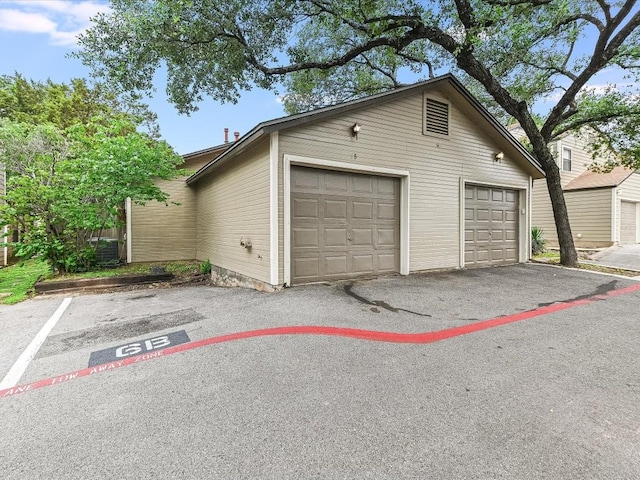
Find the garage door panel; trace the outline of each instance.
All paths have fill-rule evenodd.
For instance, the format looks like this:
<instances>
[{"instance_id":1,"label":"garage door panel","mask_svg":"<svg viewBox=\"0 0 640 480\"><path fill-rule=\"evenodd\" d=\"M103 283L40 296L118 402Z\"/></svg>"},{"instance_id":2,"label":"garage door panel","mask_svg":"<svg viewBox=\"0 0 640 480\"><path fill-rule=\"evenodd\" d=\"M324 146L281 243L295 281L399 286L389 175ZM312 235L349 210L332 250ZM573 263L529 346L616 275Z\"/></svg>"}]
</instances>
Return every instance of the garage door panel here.
<instances>
[{"instance_id":1,"label":"garage door panel","mask_svg":"<svg viewBox=\"0 0 640 480\"><path fill-rule=\"evenodd\" d=\"M465 221L468 220L474 220L475 211L474 209L466 208L465 209Z\"/></svg>"},{"instance_id":2,"label":"garage door panel","mask_svg":"<svg viewBox=\"0 0 640 480\"><path fill-rule=\"evenodd\" d=\"M352 255L352 269L353 273L360 274L370 273L373 272L373 262L374 254L361 254L359 255Z\"/></svg>"},{"instance_id":3,"label":"garage door panel","mask_svg":"<svg viewBox=\"0 0 640 480\"><path fill-rule=\"evenodd\" d=\"M490 218L490 213L488 209L477 209L475 215L475 220L479 222L488 222Z\"/></svg>"},{"instance_id":4,"label":"garage door panel","mask_svg":"<svg viewBox=\"0 0 640 480\"><path fill-rule=\"evenodd\" d=\"M489 242L491 238L491 234L489 230L483 229L477 229L476 231L476 235L474 236L474 240L479 243L485 242Z\"/></svg>"},{"instance_id":5,"label":"garage door panel","mask_svg":"<svg viewBox=\"0 0 640 480\"><path fill-rule=\"evenodd\" d=\"M471 242L475 241L475 230L465 229L464 236L465 238L465 242Z\"/></svg>"},{"instance_id":6,"label":"garage door panel","mask_svg":"<svg viewBox=\"0 0 640 480\"><path fill-rule=\"evenodd\" d=\"M299 169L301 170L292 171L291 178L292 176L292 187L294 188L319 191L320 187L320 178L315 175L310 171Z\"/></svg>"},{"instance_id":7,"label":"garage door panel","mask_svg":"<svg viewBox=\"0 0 640 480\"><path fill-rule=\"evenodd\" d=\"M324 228L325 235L324 235L326 247L346 247L347 243L348 232L346 227L340 228L328 228Z\"/></svg>"},{"instance_id":8,"label":"garage door panel","mask_svg":"<svg viewBox=\"0 0 640 480\"><path fill-rule=\"evenodd\" d=\"M376 218L379 220L396 220L398 217L398 212L397 203L382 202L378 202L377 207L377 213Z\"/></svg>"},{"instance_id":9,"label":"garage door panel","mask_svg":"<svg viewBox=\"0 0 640 480\"><path fill-rule=\"evenodd\" d=\"M393 253L387 253L389 254L382 253L378 253L378 262L379 270L385 272L393 272L397 271L398 267L397 260L397 255Z\"/></svg>"},{"instance_id":10,"label":"garage door panel","mask_svg":"<svg viewBox=\"0 0 640 480\"><path fill-rule=\"evenodd\" d=\"M347 206L348 202L347 199L341 200L343 199L338 200L324 199L324 219L334 219L347 220Z\"/></svg>"},{"instance_id":11,"label":"garage door panel","mask_svg":"<svg viewBox=\"0 0 640 480\"><path fill-rule=\"evenodd\" d=\"M395 178L344 172L334 172L295 166L292 171L291 200L293 207L291 229L292 240L291 249L291 275L292 283L316 281L327 279L349 278L360 275L394 272L398 271L400 262L399 203L400 181ZM318 177L316 182L310 177ZM297 173L304 171L304 176Z\"/></svg>"},{"instance_id":12,"label":"garage door panel","mask_svg":"<svg viewBox=\"0 0 640 480\"><path fill-rule=\"evenodd\" d=\"M373 228L352 228L352 242L353 246L360 246L373 247Z\"/></svg>"},{"instance_id":13,"label":"garage door panel","mask_svg":"<svg viewBox=\"0 0 640 480\"><path fill-rule=\"evenodd\" d=\"M304 198L296 198L293 204L293 212L294 218L298 219L307 218L311 218L315 219L318 218L319 210L319 203L318 199Z\"/></svg>"},{"instance_id":14,"label":"garage door panel","mask_svg":"<svg viewBox=\"0 0 640 480\"><path fill-rule=\"evenodd\" d=\"M353 176L353 193L367 193L369 194L374 192L373 182L373 178L369 176Z\"/></svg>"},{"instance_id":15,"label":"garage door panel","mask_svg":"<svg viewBox=\"0 0 640 480\"><path fill-rule=\"evenodd\" d=\"M377 228L377 243L379 247L392 247L398 244L398 234L399 232L395 229Z\"/></svg>"},{"instance_id":16,"label":"garage door panel","mask_svg":"<svg viewBox=\"0 0 640 480\"><path fill-rule=\"evenodd\" d=\"M465 185L465 247L464 257L466 266L473 267L514 263L518 262L518 207L517 200L519 195L516 190L469 185Z\"/></svg>"},{"instance_id":17,"label":"garage door panel","mask_svg":"<svg viewBox=\"0 0 640 480\"><path fill-rule=\"evenodd\" d=\"M517 262L518 258L517 257L518 250L514 248L506 248L505 251L505 255L506 259L512 262Z\"/></svg>"},{"instance_id":18,"label":"garage door panel","mask_svg":"<svg viewBox=\"0 0 640 480\"><path fill-rule=\"evenodd\" d=\"M485 248L481 248L477 250L475 258L475 261L479 263L483 262L488 263L490 256L489 250Z\"/></svg>"},{"instance_id":19,"label":"garage door panel","mask_svg":"<svg viewBox=\"0 0 640 480\"><path fill-rule=\"evenodd\" d=\"M374 207L373 202L369 201L368 202L362 201L353 201L352 205L353 213L353 219L373 220L373 215Z\"/></svg>"},{"instance_id":20,"label":"garage door panel","mask_svg":"<svg viewBox=\"0 0 640 480\"><path fill-rule=\"evenodd\" d=\"M319 266L320 264L320 259L318 255L313 257L303 257L295 258L293 262L293 267L297 277L302 279L307 278L315 278L319 276L320 270Z\"/></svg>"},{"instance_id":21,"label":"garage door panel","mask_svg":"<svg viewBox=\"0 0 640 480\"><path fill-rule=\"evenodd\" d=\"M475 197L472 193L472 198L475 198L476 200L483 201L488 201L490 197L490 190L485 188L478 188L476 189L476 193Z\"/></svg>"},{"instance_id":22,"label":"garage door panel","mask_svg":"<svg viewBox=\"0 0 640 480\"><path fill-rule=\"evenodd\" d=\"M293 231L293 248L304 248L308 247L317 248L319 247L318 239L319 237L317 228L313 227L314 228L295 228Z\"/></svg>"},{"instance_id":23,"label":"garage door panel","mask_svg":"<svg viewBox=\"0 0 640 480\"><path fill-rule=\"evenodd\" d=\"M330 276L343 275L348 272L348 263L346 255L340 255L338 256L325 256L325 262L324 260L325 269L324 274Z\"/></svg>"},{"instance_id":24,"label":"garage door panel","mask_svg":"<svg viewBox=\"0 0 640 480\"><path fill-rule=\"evenodd\" d=\"M380 195L384 195L394 197L398 197L399 193L399 183L396 178L386 177L377 177L377 193Z\"/></svg>"},{"instance_id":25,"label":"garage door panel","mask_svg":"<svg viewBox=\"0 0 640 480\"><path fill-rule=\"evenodd\" d=\"M326 190L334 193L346 193L348 190L348 179L344 175L339 172L328 172L324 175Z\"/></svg>"}]
</instances>

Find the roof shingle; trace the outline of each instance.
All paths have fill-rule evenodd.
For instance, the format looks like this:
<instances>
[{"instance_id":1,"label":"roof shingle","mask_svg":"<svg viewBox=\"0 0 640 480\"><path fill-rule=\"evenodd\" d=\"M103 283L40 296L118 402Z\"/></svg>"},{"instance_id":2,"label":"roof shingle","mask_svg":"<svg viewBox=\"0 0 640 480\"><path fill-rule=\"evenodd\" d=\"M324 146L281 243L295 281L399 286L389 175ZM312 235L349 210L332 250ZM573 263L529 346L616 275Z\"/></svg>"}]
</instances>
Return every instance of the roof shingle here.
<instances>
[{"instance_id":1,"label":"roof shingle","mask_svg":"<svg viewBox=\"0 0 640 480\"><path fill-rule=\"evenodd\" d=\"M611 187L616 187L629 177L634 171L623 166L615 167L612 171L605 173L597 173L589 170L583 173L566 185L562 190L567 191Z\"/></svg>"}]
</instances>

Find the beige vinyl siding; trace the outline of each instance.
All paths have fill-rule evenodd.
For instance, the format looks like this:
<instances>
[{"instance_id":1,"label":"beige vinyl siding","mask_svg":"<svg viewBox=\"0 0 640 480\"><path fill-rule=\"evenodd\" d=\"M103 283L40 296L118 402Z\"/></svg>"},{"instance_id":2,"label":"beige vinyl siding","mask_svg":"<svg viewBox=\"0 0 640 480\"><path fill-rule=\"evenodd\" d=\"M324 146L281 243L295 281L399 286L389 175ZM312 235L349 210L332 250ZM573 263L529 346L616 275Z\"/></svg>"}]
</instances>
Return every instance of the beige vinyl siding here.
<instances>
[{"instance_id":1,"label":"beige vinyl siding","mask_svg":"<svg viewBox=\"0 0 640 480\"><path fill-rule=\"evenodd\" d=\"M587 149L587 139L583 137L574 135L568 135L551 145L553 151L556 157L556 161L561 171L561 183L563 187L583 173L587 171L589 166L593 160ZM562 171L562 151L563 147L567 147L571 149L572 153L572 167L570 172Z\"/></svg>"},{"instance_id":2,"label":"beige vinyl siding","mask_svg":"<svg viewBox=\"0 0 640 480\"><path fill-rule=\"evenodd\" d=\"M621 221L621 201L640 202L640 173L635 172L616 188L617 194L616 200L617 204L616 209L617 214L616 219L616 235L615 239L618 243L620 241Z\"/></svg>"},{"instance_id":3,"label":"beige vinyl siding","mask_svg":"<svg viewBox=\"0 0 640 480\"><path fill-rule=\"evenodd\" d=\"M212 264L268 283L270 270L269 159L269 140L261 142L253 148L217 168L197 182L197 249L196 258L200 260L210 260ZM249 250L244 248L239 244L242 237L250 239L253 247Z\"/></svg>"},{"instance_id":4,"label":"beige vinyl siding","mask_svg":"<svg viewBox=\"0 0 640 480\"><path fill-rule=\"evenodd\" d=\"M417 94L352 112L337 118L319 121L297 128L281 131L279 135L279 217L283 220L283 155L288 154L373 167L384 167L410 171L410 272L427 269L459 267L460 262L460 178L469 182L508 186L524 189L528 188L529 176L520 166L515 164L507 153L501 163L495 162L495 154L503 149L487 137L496 133L488 127L485 132L480 128L487 122L478 118L470 108L465 112L457 104L451 104L449 137L423 135L423 94ZM283 280L283 229L281 220L279 232L279 279ZM351 126L357 122L362 126L357 140L351 134ZM441 101L451 101L446 97L433 93L428 96Z\"/></svg>"},{"instance_id":5,"label":"beige vinyl siding","mask_svg":"<svg viewBox=\"0 0 640 480\"><path fill-rule=\"evenodd\" d=\"M147 262L162 261L191 260L196 258L196 205L195 190L187 186L185 182L186 176L171 180L159 180L155 183L163 191L170 195L167 204L153 201L143 205L133 204L131 209L132 227L131 235L132 245L132 255L131 262ZM193 172L200 168L209 161L210 157L191 160L181 167Z\"/></svg>"},{"instance_id":6,"label":"beige vinyl siding","mask_svg":"<svg viewBox=\"0 0 640 480\"><path fill-rule=\"evenodd\" d=\"M531 227L537 227L543 230L543 234L548 246L558 246L557 233L550 198L547 187L546 179L538 179L533 182L531 209L532 215Z\"/></svg>"},{"instance_id":7,"label":"beige vinyl siding","mask_svg":"<svg viewBox=\"0 0 640 480\"><path fill-rule=\"evenodd\" d=\"M565 201L567 205L570 223L575 245L579 248L587 248L611 245L611 232L612 210L611 206L612 192L611 188L594 189L565 192ZM543 180L536 180L534 184L532 200L532 225L543 229L548 246L553 247L558 247L557 231L554 222L550 200L546 185Z\"/></svg>"},{"instance_id":8,"label":"beige vinyl siding","mask_svg":"<svg viewBox=\"0 0 640 480\"><path fill-rule=\"evenodd\" d=\"M578 248L587 248L597 246L606 246L611 245L612 188L601 188L590 190L564 192L574 241Z\"/></svg>"}]
</instances>

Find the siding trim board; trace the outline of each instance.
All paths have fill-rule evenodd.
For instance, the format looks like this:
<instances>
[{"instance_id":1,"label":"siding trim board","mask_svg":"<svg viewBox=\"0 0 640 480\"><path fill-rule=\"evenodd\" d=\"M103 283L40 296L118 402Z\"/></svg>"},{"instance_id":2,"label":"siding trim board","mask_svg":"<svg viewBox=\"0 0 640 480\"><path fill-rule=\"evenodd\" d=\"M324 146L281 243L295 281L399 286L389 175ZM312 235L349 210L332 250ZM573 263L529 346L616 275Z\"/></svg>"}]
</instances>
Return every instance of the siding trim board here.
<instances>
[{"instance_id":1,"label":"siding trim board","mask_svg":"<svg viewBox=\"0 0 640 480\"><path fill-rule=\"evenodd\" d=\"M346 163L301 156L284 154L284 169L283 173L284 191L284 285L291 286L291 166L303 166L325 170L332 170L400 178L400 275L409 275L409 171L403 170Z\"/></svg>"},{"instance_id":2,"label":"siding trim board","mask_svg":"<svg viewBox=\"0 0 640 480\"><path fill-rule=\"evenodd\" d=\"M612 196L611 201L611 240L612 244L616 244L618 234L617 229L617 212L618 206L617 193L615 188L611 188L611 192Z\"/></svg>"},{"instance_id":3,"label":"siding trim board","mask_svg":"<svg viewBox=\"0 0 640 480\"><path fill-rule=\"evenodd\" d=\"M126 245L127 259L127 263L133 263L132 252L133 248L132 247L132 202L131 197L127 197L125 202L126 220Z\"/></svg>"},{"instance_id":4,"label":"siding trim board","mask_svg":"<svg viewBox=\"0 0 640 480\"><path fill-rule=\"evenodd\" d=\"M271 285L279 285L279 248L278 239L279 235L278 198L278 171L279 149L279 136L277 131L270 134L270 155L269 159L270 163L270 281Z\"/></svg>"}]
</instances>

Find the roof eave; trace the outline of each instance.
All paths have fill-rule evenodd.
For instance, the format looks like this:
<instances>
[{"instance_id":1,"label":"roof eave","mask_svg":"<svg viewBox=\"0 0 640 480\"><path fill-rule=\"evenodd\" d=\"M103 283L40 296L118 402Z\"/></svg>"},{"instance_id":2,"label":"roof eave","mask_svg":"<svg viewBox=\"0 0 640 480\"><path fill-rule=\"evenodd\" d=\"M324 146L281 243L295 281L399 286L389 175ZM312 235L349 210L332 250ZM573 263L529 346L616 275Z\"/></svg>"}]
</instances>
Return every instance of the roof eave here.
<instances>
[{"instance_id":1,"label":"roof eave","mask_svg":"<svg viewBox=\"0 0 640 480\"><path fill-rule=\"evenodd\" d=\"M262 124L258 124L257 126L237 141L232 144L233 145L223 153L205 165L189 177L186 180L186 184L190 185L196 182L201 178L209 173L214 167L234 154L243 150L247 147L252 144L252 142L266 133L262 127Z\"/></svg>"}]
</instances>

